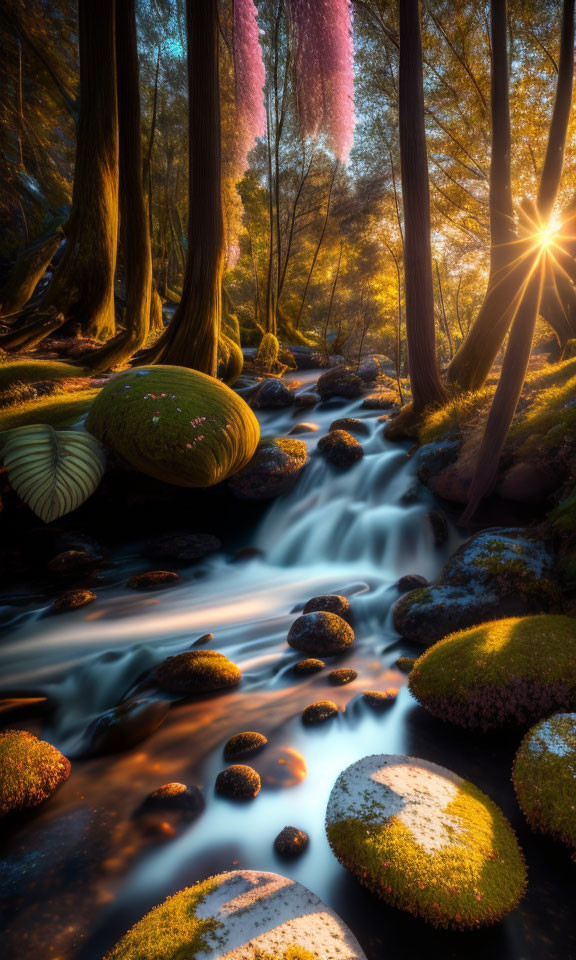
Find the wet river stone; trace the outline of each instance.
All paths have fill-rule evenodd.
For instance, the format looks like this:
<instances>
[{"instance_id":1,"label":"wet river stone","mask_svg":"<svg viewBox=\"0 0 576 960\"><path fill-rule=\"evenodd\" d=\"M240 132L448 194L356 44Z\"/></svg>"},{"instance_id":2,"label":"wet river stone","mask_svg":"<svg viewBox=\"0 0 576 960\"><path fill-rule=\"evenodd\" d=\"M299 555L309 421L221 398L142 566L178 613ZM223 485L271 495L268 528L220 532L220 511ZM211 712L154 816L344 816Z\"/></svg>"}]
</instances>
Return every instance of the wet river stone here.
<instances>
[{"instance_id":1,"label":"wet river stone","mask_svg":"<svg viewBox=\"0 0 576 960\"><path fill-rule=\"evenodd\" d=\"M127 701L103 713L92 722L86 731L80 752L82 756L93 756L126 750L150 736L166 720L170 707L170 702L159 700L136 699Z\"/></svg>"},{"instance_id":2,"label":"wet river stone","mask_svg":"<svg viewBox=\"0 0 576 960\"><path fill-rule=\"evenodd\" d=\"M409 687L416 699L430 712L441 719L465 727L484 730L509 725L527 725L557 711L571 710L576 702L576 619L564 616L542 615L492 621L448 636L428 650L416 662L409 676Z\"/></svg>"},{"instance_id":3,"label":"wet river stone","mask_svg":"<svg viewBox=\"0 0 576 960\"><path fill-rule=\"evenodd\" d=\"M294 404L294 393L280 379L274 378L268 378L259 383L246 397L248 403L254 409L270 409L289 406Z\"/></svg>"},{"instance_id":4,"label":"wet river stone","mask_svg":"<svg viewBox=\"0 0 576 960\"><path fill-rule=\"evenodd\" d=\"M230 761L257 753L267 745L268 741L264 735L254 731L245 731L235 735L228 740L224 749L224 757L226 761Z\"/></svg>"},{"instance_id":5,"label":"wet river stone","mask_svg":"<svg viewBox=\"0 0 576 960\"><path fill-rule=\"evenodd\" d=\"M326 821L328 840L335 855L360 882L389 904L407 911L439 927L462 930L496 923L517 906L526 888L526 867L514 833L499 808L475 786L449 770L424 760L404 756L383 755L367 757L351 765L339 776L329 798Z\"/></svg>"},{"instance_id":6,"label":"wet river stone","mask_svg":"<svg viewBox=\"0 0 576 960\"><path fill-rule=\"evenodd\" d=\"M50 744L23 730L9 730L0 734L0 817L16 811L37 806L52 796L58 787L70 776L71 762Z\"/></svg>"},{"instance_id":7,"label":"wet river stone","mask_svg":"<svg viewBox=\"0 0 576 960\"><path fill-rule=\"evenodd\" d=\"M354 643L355 637L354 632L349 624L341 617L334 613L320 612L302 614L291 626L287 640L290 646L302 652L320 657L335 655L346 650Z\"/></svg>"},{"instance_id":8,"label":"wet river stone","mask_svg":"<svg viewBox=\"0 0 576 960\"><path fill-rule=\"evenodd\" d=\"M143 556L157 560L168 560L186 563L190 563L198 561L221 548L221 541L213 535L201 533L175 532L177 533L166 534L150 539L145 545L142 551Z\"/></svg>"},{"instance_id":9,"label":"wet river stone","mask_svg":"<svg viewBox=\"0 0 576 960\"><path fill-rule=\"evenodd\" d=\"M523 739L517 754L513 771L513 782L520 807L531 826L576 850L576 713L562 713L545 719L532 728Z\"/></svg>"},{"instance_id":10,"label":"wet river stone","mask_svg":"<svg viewBox=\"0 0 576 960\"><path fill-rule=\"evenodd\" d=\"M288 491L294 486L306 464L308 459L307 448L304 441L293 438L264 438L260 443L251 461L227 482L234 495L241 499L254 501L272 499Z\"/></svg>"},{"instance_id":11,"label":"wet river stone","mask_svg":"<svg viewBox=\"0 0 576 960\"><path fill-rule=\"evenodd\" d=\"M195 785L190 786L177 782L171 782L161 786L148 795L137 809L134 815L137 819L166 818L170 821L187 822L196 819L205 807L205 801L201 790Z\"/></svg>"},{"instance_id":12,"label":"wet river stone","mask_svg":"<svg viewBox=\"0 0 576 960\"><path fill-rule=\"evenodd\" d=\"M306 888L294 881L277 874L243 870L218 875L179 892L154 909L130 930L107 956L106 960L141 960L152 957L149 945L154 944L154 957L194 957L202 955L203 960L253 960L257 957L266 960L365 960L365 956L355 937L335 913Z\"/></svg>"},{"instance_id":13,"label":"wet river stone","mask_svg":"<svg viewBox=\"0 0 576 960\"><path fill-rule=\"evenodd\" d=\"M132 589L141 590L154 590L174 586L179 582L180 578L178 574L170 571L157 570L155 571L149 571L132 576L128 581L127 586Z\"/></svg>"},{"instance_id":14,"label":"wet river stone","mask_svg":"<svg viewBox=\"0 0 576 960\"><path fill-rule=\"evenodd\" d=\"M304 831L294 827L287 826L276 837L274 843L274 848L279 855L284 857L291 858L298 856L304 852L309 842L309 837Z\"/></svg>"},{"instance_id":15,"label":"wet river stone","mask_svg":"<svg viewBox=\"0 0 576 960\"><path fill-rule=\"evenodd\" d=\"M56 613L66 612L80 608L92 602L97 599L97 594L90 590L78 588L69 590L64 593L54 602L53 608Z\"/></svg>"},{"instance_id":16,"label":"wet river stone","mask_svg":"<svg viewBox=\"0 0 576 960\"><path fill-rule=\"evenodd\" d=\"M477 625L496 618L544 612L554 612L560 608L560 593L553 574L553 556L549 545L543 540L521 528L487 530L469 539L454 554L445 566L437 583L407 592L396 604L393 613L395 629L405 638L425 646L429 646L454 631Z\"/></svg>"},{"instance_id":17,"label":"wet river stone","mask_svg":"<svg viewBox=\"0 0 576 960\"><path fill-rule=\"evenodd\" d=\"M333 718L338 715L338 708L337 704L329 700L318 700L304 709L302 716L302 720L305 725L312 725L320 723Z\"/></svg>"},{"instance_id":18,"label":"wet river stone","mask_svg":"<svg viewBox=\"0 0 576 960\"><path fill-rule=\"evenodd\" d=\"M332 422L329 428L330 432L340 430L345 431L355 436L360 436L365 437L369 436L370 432L368 424L363 420L356 418L341 418Z\"/></svg>"},{"instance_id":19,"label":"wet river stone","mask_svg":"<svg viewBox=\"0 0 576 960\"><path fill-rule=\"evenodd\" d=\"M251 766L240 764L234 764L219 773L216 780L215 789L217 793L230 799L243 800L252 799L257 796L261 788L261 777Z\"/></svg>"},{"instance_id":20,"label":"wet river stone","mask_svg":"<svg viewBox=\"0 0 576 960\"><path fill-rule=\"evenodd\" d=\"M318 443L318 450L331 465L341 469L345 469L350 467L364 456L363 448L358 439L351 434L343 430L335 430L322 437Z\"/></svg>"},{"instance_id":21,"label":"wet river stone","mask_svg":"<svg viewBox=\"0 0 576 960\"><path fill-rule=\"evenodd\" d=\"M324 400L334 397L340 397L350 399L354 398L360 395L364 386L364 381L356 374L351 370L344 367L337 367L328 371L319 377L316 388L319 395Z\"/></svg>"},{"instance_id":22,"label":"wet river stone","mask_svg":"<svg viewBox=\"0 0 576 960\"><path fill-rule=\"evenodd\" d=\"M156 667L153 673L153 678L160 688L172 694L186 696L211 692L236 686L241 681L241 670L224 655L216 651L208 650L194 650L169 657Z\"/></svg>"},{"instance_id":23,"label":"wet river stone","mask_svg":"<svg viewBox=\"0 0 576 960\"><path fill-rule=\"evenodd\" d=\"M325 666L325 662L315 658L307 658L309 659L302 660L293 665L292 669L292 673L297 676L309 676L322 670Z\"/></svg>"},{"instance_id":24,"label":"wet river stone","mask_svg":"<svg viewBox=\"0 0 576 960\"><path fill-rule=\"evenodd\" d=\"M336 614L344 619L348 620L351 612L350 604L347 598L340 595L332 594L330 595L324 595L312 598L307 602L303 610L304 614L316 612L327 612Z\"/></svg>"}]
</instances>

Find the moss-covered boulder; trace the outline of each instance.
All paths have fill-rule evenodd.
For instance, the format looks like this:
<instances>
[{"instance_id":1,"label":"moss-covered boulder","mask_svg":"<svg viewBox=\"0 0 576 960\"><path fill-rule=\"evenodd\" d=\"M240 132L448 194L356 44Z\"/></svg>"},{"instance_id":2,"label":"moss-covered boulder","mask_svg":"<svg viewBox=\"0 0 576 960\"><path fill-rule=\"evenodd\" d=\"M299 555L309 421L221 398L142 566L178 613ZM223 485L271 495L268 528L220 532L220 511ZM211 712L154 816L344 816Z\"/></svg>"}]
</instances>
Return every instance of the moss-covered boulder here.
<instances>
[{"instance_id":1,"label":"moss-covered boulder","mask_svg":"<svg viewBox=\"0 0 576 960\"><path fill-rule=\"evenodd\" d=\"M329 428L330 431L342 430L359 437L368 437L370 434L370 429L368 423L362 419L344 417L333 421Z\"/></svg>"},{"instance_id":2,"label":"moss-covered boulder","mask_svg":"<svg viewBox=\"0 0 576 960\"><path fill-rule=\"evenodd\" d=\"M322 595L309 599L303 609L304 614L315 612L328 612L336 614L344 619L349 620L351 615L350 601L345 596L334 594Z\"/></svg>"},{"instance_id":3,"label":"moss-covered boulder","mask_svg":"<svg viewBox=\"0 0 576 960\"><path fill-rule=\"evenodd\" d=\"M364 452L363 447L356 437L344 430L332 430L318 441L318 450L331 465L341 469L345 469L350 467L364 456Z\"/></svg>"},{"instance_id":4,"label":"moss-covered boulder","mask_svg":"<svg viewBox=\"0 0 576 960\"><path fill-rule=\"evenodd\" d=\"M278 378L271 377L263 380L252 389L247 396L248 402L253 409L272 409L286 407L294 404L295 394Z\"/></svg>"},{"instance_id":5,"label":"moss-covered boulder","mask_svg":"<svg viewBox=\"0 0 576 960\"><path fill-rule=\"evenodd\" d=\"M238 343L224 332L221 332L219 340L218 351L218 378L230 386L234 385L240 376L242 372L244 360L242 350Z\"/></svg>"},{"instance_id":6,"label":"moss-covered boulder","mask_svg":"<svg viewBox=\"0 0 576 960\"><path fill-rule=\"evenodd\" d=\"M362 359L358 366L357 373L359 377L367 383L371 383L383 376L394 367L390 359L384 355L372 355Z\"/></svg>"},{"instance_id":7,"label":"moss-covered boulder","mask_svg":"<svg viewBox=\"0 0 576 960\"><path fill-rule=\"evenodd\" d=\"M295 649L318 657L329 656L344 652L354 643L355 637L354 632L349 624L341 617L334 613L324 612L319 611L305 614L297 618L290 628L287 639L288 644Z\"/></svg>"},{"instance_id":8,"label":"moss-covered boulder","mask_svg":"<svg viewBox=\"0 0 576 960\"><path fill-rule=\"evenodd\" d=\"M205 801L201 790L195 785L190 786L177 782L170 782L157 788L145 798L134 813L134 817L146 828L152 829L160 823L168 821L171 826L189 822L197 818L203 811L205 807Z\"/></svg>"},{"instance_id":9,"label":"moss-covered boulder","mask_svg":"<svg viewBox=\"0 0 576 960\"><path fill-rule=\"evenodd\" d=\"M264 735L255 731L244 731L235 735L228 740L224 749L224 757L226 761L231 761L258 753L267 745L268 741Z\"/></svg>"},{"instance_id":10,"label":"moss-covered boulder","mask_svg":"<svg viewBox=\"0 0 576 960\"><path fill-rule=\"evenodd\" d=\"M292 668L292 673L296 676L303 677L312 675L323 670L326 664L322 660L315 658L310 658L301 660L294 664Z\"/></svg>"},{"instance_id":11,"label":"moss-covered boulder","mask_svg":"<svg viewBox=\"0 0 576 960\"><path fill-rule=\"evenodd\" d=\"M215 785L215 792L230 799L241 800L246 800L255 798L261 790L261 779L259 774L250 766L242 764L234 764L218 774Z\"/></svg>"},{"instance_id":12,"label":"moss-covered boulder","mask_svg":"<svg viewBox=\"0 0 576 960\"><path fill-rule=\"evenodd\" d=\"M265 438L260 443L250 462L230 479L228 484L233 493L240 499L257 501L271 499L287 492L295 485L308 460L306 444L301 440L290 438Z\"/></svg>"},{"instance_id":13,"label":"moss-covered boulder","mask_svg":"<svg viewBox=\"0 0 576 960\"><path fill-rule=\"evenodd\" d=\"M528 731L519 748L513 770L513 782L520 807L531 826L576 850L576 713L555 714L542 721Z\"/></svg>"},{"instance_id":14,"label":"moss-covered boulder","mask_svg":"<svg viewBox=\"0 0 576 960\"><path fill-rule=\"evenodd\" d=\"M347 668L340 668L331 671L327 678L329 683L336 686L341 686L346 685L352 682L357 678L358 674L355 669Z\"/></svg>"},{"instance_id":15,"label":"moss-covered boulder","mask_svg":"<svg viewBox=\"0 0 576 960\"><path fill-rule=\"evenodd\" d=\"M440 641L417 660L409 676L409 687L416 699L433 714L444 720L469 728L489 729L509 724L526 725L556 711L571 710L576 707L576 619L563 616L541 615L491 621L480 626L455 633Z\"/></svg>"},{"instance_id":16,"label":"moss-covered boulder","mask_svg":"<svg viewBox=\"0 0 576 960\"><path fill-rule=\"evenodd\" d=\"M311 704L305 708L302 714L302 720L305 725L312 725L324 722L337 716L338 712L338 708L337 704L329 700L320 700Z\"/></svg>"},{"instance_id":17,"label":"moss-covered boulder","mask_svg":"<svg viewBox=\"0 0 576 960\"><path fill-rule=\"evenodd\" d=\"M342 367L335 367L320 376L317 382L317 392L323 400L329 399L333 397L339 397L348 399L352 399L360 395L364 386L364 382L358 375L348 368Z\"/></svg>"},{"instance_id":18,"label":"moss-covered boulder","mask_svg":"<svg viewBox=\"0 0 576 960\"><path fill-rule=\"evenodd\" d=\"M163 481L185 487L210 487L235 473L248 463L256 449L259 438L259 425L248 405L222 382L201 373L181 367L159 366L134 368L115 377L103 388L92 407L86 425L88 430L132 468Z\"/></svg>"},{"instance_id":19,"label":"moss-covered boulder","mask_svg":"<svg viewBox=\"0 0 576 960\"><path fill-rule=\"evenodd\" d=\"M561 596L553 573L554 557L546 541L520 528L487 530L469 539L454 554L445 566L438 581L430 586L420 587L405 594L395 605L393 615L395 629L408 640L428 646L456 630L477 625L494 618L559 611Z\"/></svg>"},{"instance_id":20,"label":"moss-covered boulder","mask_svg":"<svg viewBox=\"0 0 576 960\"><path fill-rule=\"evenodd\" d=\"M69 760L50 744L23 730L9 730L0 734L0 816L4 816L12 812L34 807L48 799L69 776L71 766Z\"/></svg>"},{"instance_id":21,"label":"moss-covered boulder","mask_svg":"<svg viewBox=\"0 0 576 960\"><path fill-rule=\"evenodd\" d=\"M246 960L364 960L365 956L354 936L335 913L306 888L294 881L276 874L244 870L221 874L182 890L154 909L129 931L107 956L106 960L173 960L178 957L192 959L200 955L207 960L218 960L223 957Z\"/></svg>"},{"instance_id":22,"label":"moss-covered boulder","mask_svg":"<svg viewBox=\"0 0 576 960\"><path fill-rule=\"evenodd\" d=\"M274 841L274 848L281 857L292 858L301 855L307 847L309 842L309 837L303 830L290 826L286 826L276 837Z\"/></svg>"},{"instance_id":23,"label":"moss-covered boulder","mask_svg":"<svg viewBox=\"0 0 576 960\"><path fill-rule=\"evenodd\" d=\"M517 906L526 888L526 871L524 861L513 831L499 808L475 786L446 769L424 760L403 756L369 756L348 767L338 778L329 798L326 821L328 840L337 858L363 884L389 904L407 911L439 927L463 930L496 923Z\"/></svg>"},{"instance_id":24,"label":"moss-covered boulder","mask_svg":"<svg viewBox=\"0 0 576 960\"><path fill-rule=\"evenodd\" d=\"M195 650L182 653L168 658L158 665L153 672L153 678L160 688L172 694L184 696L212 692L236 686L241 680L241 670L223 654L212 650Z\"/></svg>"}]
</instances>

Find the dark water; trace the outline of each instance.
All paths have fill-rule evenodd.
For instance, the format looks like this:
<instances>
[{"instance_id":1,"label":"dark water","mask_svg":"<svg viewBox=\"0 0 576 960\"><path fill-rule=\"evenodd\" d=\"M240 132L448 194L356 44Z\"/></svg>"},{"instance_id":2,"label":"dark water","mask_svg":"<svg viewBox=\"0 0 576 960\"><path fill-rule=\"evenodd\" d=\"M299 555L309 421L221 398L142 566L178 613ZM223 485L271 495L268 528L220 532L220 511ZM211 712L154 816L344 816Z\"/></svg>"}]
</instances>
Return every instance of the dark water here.
<instances>
[{"instance_id":1,"label":"dark water","mask_svg":"<svg viewBox=\"0 0 576 960\"><path fill-rule=\"evenodd\" d=\"M76 613L46 618L42 609L14 620L0 647L2 685L46 691L60 705L50 726L41 734L67 753L95 715L117 703L136 678L168 655L188 648L194 639L209 631L215 635L209 647L225 652L243 671L243 684L232 693L174 706L166 722L152 737L127 753L75 763L71 778L53 800L7 837L0 879L6 896L6 956L97 960L135 920L174 891L217 872L238 867L280 872L305 884L344 917L371 959L415 957L425 951L448 958L497 958L503 960L569 960L576 957L574 866L566 853L528 831L514 799L509 775L518 736L471 738L437 722L417 707L404 686L390 711L376 714L362 701L361 691L406 683L393 666L398 655L418 653L400 645L390 626L390 608L397 596L393 583L405 572L434 577L459 541L456 532L440 551L435 545L426 514L434 503L415 480L416 466L403 449L383 441L378 414L359 410L361 401L261 414L263 434L286 435L298 420L320 428L304 435L312 458L295 490L273 504L245 545L260 547L262 558L236 565L223 553L204 565L201 579L193 566L182 572L184 584L175 590L141 596L123 587L130 572L143 569L136 543L122 552L118 582L100 591L97 603ZM435 761L474 781L500 804L518 832L530 869L530 889L520 908L496 929L463 935L440 933L372 898L341 868L330 852L324 833L325 804L337 774L347 765L371 753L403 753ZM337 663L358 669L359 679L344 688L331 687L323 674L295 682L288 669L300 657L284 643L295 609L314 595L340 591L351 597L357 640L353 652ZM208 808L193 826L160 844L142 837L130 820L131 812L152 789L171 780L202 785ZM254 802L236 805L213 795L214 780L223 766L222 745L241 729L258 729L269 737L269 747L252 761L263 777L263 790ZM362 416L372 428L363 460L345 473L334 473L314 452L315 443L340 416ZM295 862L281 861L273 851L273 839L286 824L303 828L312 838L307 852ZM335 699L344 710L335 721L316 728L303 728L300 716L305 705L319 698Z\"/></svg>"}]
</instances>

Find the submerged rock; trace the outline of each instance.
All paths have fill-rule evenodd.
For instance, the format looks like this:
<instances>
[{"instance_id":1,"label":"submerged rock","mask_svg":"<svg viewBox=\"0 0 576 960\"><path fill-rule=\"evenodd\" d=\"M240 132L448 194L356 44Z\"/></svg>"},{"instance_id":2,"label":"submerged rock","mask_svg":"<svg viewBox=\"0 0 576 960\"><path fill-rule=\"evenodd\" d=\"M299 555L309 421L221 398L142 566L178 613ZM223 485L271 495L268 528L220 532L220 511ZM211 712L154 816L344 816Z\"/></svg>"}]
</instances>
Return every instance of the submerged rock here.
<instances>
[{"instance_id":1,"label":"submerged rock","mask_svg":"<svg viewBox=\"0 0 576 960\"><path fill-rule=\"evenodd\" d=\"M351 434L343 430L335 430L322 437L318 443L318 450L325 458L329 463L336 467L343 469L350 467L364 456L364 452L362 446L358 440Z\"/></svg>"},{"instance_id":2,"label":"submerged rock","mask_svg":"<svg viewBox=\"0 0 576 960\"><path fill-rule=\"evenodd\" d=\"M274 847L277 853L283 857L292 858L301 855L307 847L309 842L309 837L304 831L294 827L286 826L277 836L274 841Z\"/></svg>"},{"instance_id":3,"label":"submerged rock","mask_svg":"<svg viewBox=\"0 0 576 960\"><path fill-rule=\"evenodd\" d=\"M253 409L266 409L289 406L294 404L294 394L280 379L270 378L262 381L248 394L246 399Z\"/></svg>"},{"instance_id":4,"label":"submerged rock","mask_svg":"<svg viewBox=\"0 0 576 960\"><path fill-rule=\"evenodd\" d=\"M321 700L313 703L306 707L302 715L302 720L305 725L311 725L323 722L334 717L338 714L338 705L332 701L326 700Z\"/></svg>"},{"instance_id":5,"label":"submerged rock","mask_svg":"<svg viewBox=\"0 0 576 960\"><path fill-rule=\"evenodd\" d=\"M305 422L301 422L296 424L290 429L289 434L291 436L306 434L316 432L319 428L317 424L309 423Z\"/></svg>"},{"instance_id":6,"label":"submerged rock","mask_svg":"<svg viewBox=\"0 0 576 960\"><path fill-rule=\"evenodd\" d=\"M383 755L367 757L351 765L338 778L329 799L326 820L328 840L336 857L364 885L390 905L401 908L439 927L463 930L496 923L517 906L526 888L526 867L513 831L499 808L475 786L449 770L427 761L404 756Z\"/></svg>"},{"instance_id":7,"label":"submerged rock","mask_svg":"<svg viewBox=\"0 0 576 960\"><path fill-rule=\"evenodd\" d=\"M525 725L556 711L571 710L576 702L576 619L563 616L541 615L492 621L448 636L423 654L416 662L409 676L409 688L419 702L440 719L466 727L486 730L510 724Z\"/></svg>"},{"instance_id":8,"label":"submerged rock","mask_svg":"<svg viewBox=\"0 0 576 960\"><path fill-rule=\"evenodd\" d=\"M150 571L135 575L130 578L127 584L128 588L139 590L153 590L173 586L179 582L180 578L179 574L169 571L157 570L155 571Z\"/></svg>"},{"instance_id":9,"label":"submerged rock","mask_svg":"<svg viewBox=\"0 0 576 960\"><path fill-rule=\"evenodd\" d=\"M60 785L70 776L71 762L52 745L23 730L9 730L0 734L0 817L13 812L37 806L52 796Z\"/></svg>"},{"instance_id":10,"label":"submerged rock","mask_svg":"<svg viewBox=\"0 0 576 960\"><path fill-rule=\"evenodd\" d=\"M230 799L246 800L255 798L261 790L261 780L259 774L250 766L239 764L235 764L219 773L216 780L215 789L217 793Z\"/></svg>"},{"instance_id":11,"label":"submerged rock","mask_svg":"<svg viewBox=\"0 0 576 960\"><path fill-rule=\"evenodd\" d=\"M224 749L224 760L229 761L234 760L257 753L267 745L268 741L264 735L253 731L246 731L235 735L228 740Z\"/></svg>"},{"instance_id":12,"label":"submerged rock","mask_svg":"<svg viewBox=\"0 0 576 960\"><path fill-rule=\"evenodd\" d=\"M336 614L344 619L348 620L351 614L351 610L349 600L345 597L341 595L332 594L330 595L324 595L312 598L306 602L303 610L303 614L318 612L328 612Z\"/></svg>"},{"instance_id":13,"label":"submerged rock","mask_svg":"<svg viewBox=\"0 0 576 960\"><path fill-rule=\"evenodd\" d=\"M560 713L541 721L526 734L517 752L513 772L513 781L519 805L531 826L576 850L576 713Z\"/></svg>"},{"instance_id":14,"label":"submerged rock","mask_svg":"<svg viewBox=\"0 0 576 960\"><path fill-rule=\"evenodd\" d=\"M350 369L343 367L336 367L329 370L320 376L317 382L317 391L323 401L333 397L339 397L350 399L357 397L361 394L364 384L363 380Z\"/></svg>"},{"instance_id":15,"label":"submerged rock","mask_svg":"<svg viewBox=\"0 0 576 960\"><path fill-rule=\"evenodd\" d=\"M179 892L154 909L129 931L108 955L107 960L141 960L152 957L149 944L154 944L154 957L193 957L201 955L207 960L219 960L224 957L234 960L313 960L367 960L354 936L336 914L312 893L295 881L275 874L252 871L235 871L218 875Z\"/></svg>"},{"instance_id":16,"label":"submerged rock","mask_svg":"<svg viewBox=\"0 0 576 960\"><path fill-rule=\"evenodd\" d=\"M241 499L252 500L264 500L271 499L285 493L294 486L306 464L308 459L307 449L304 441L292 438L266 438L260 443L252 460L229 480L228 484L233 493Z\"/></svg>"},{"instance_id":17,"label":"submerged rock","mask_svg":"<svg viewBox=\"0 0 576 960\"><path fill-rule=\"evenodd\" d=\"M172 825L184 822L190 822L198 817L205 808L205 801L201 790L195 784L190 787L178 782L172 782L163 785L149 794L135 812L134 817L150 828L160 819L167 820Z\"/></svg>"},{"instance_id":18,"label":"submerged rock","mask_svg":"<svg viewBox=\"0 0 576 960\"><path fill-rule=\"evenodd\" d=\"M503 529L495 528L473 536L458 549L447 563L437 583L406 593L395 605L393 615L395 629L407 639L428 646L455 630L476 625L495 618L559 610L560 594L554 579L552 552L545 541L522 529Z\"/></svg>"},{"instance_id":19,"label":"submerged rock","mask_svg":"<svg viewBox=\"0 0 576 960\"><path fill-rule=\"evenodd\" d=\"M137 699L127 701L103 713L90 724L86 731L80 751L82 756L93 756L127 750L153 733L164 721L170 709L170 703L162 700Z\"/></svg>"},{"instance_id":20,"label":"submerged rock","mask_svg":"<svg viewBox=\"0 0 576 960\"><path fill-rule=\"evenodd\" d=\"M92 602L97 599L97 594L90 590L78 588L69 590L64 593L54 602L53 607L54 611L58 613L65 612L80 608Z\"/></svg>"},{"instance_id":21,"label":"submerged rock","mask_svg":"<svg viewBox=\"0 0 576 960\"><path fill-rule=\"evenodd\" d=\"M153 673L153 678L160 688L172 694L186 696L211 692L236 686L241 680L241 670L224 655L216 651L208 650L194 650L169 657L157 666Z\"/></svg>"},{"instance_id":22,"label":"submerged rock","mask_svg":"<svg viewBox=\"0 0 576 960\"><path fill-rule=\"evenodd\" d=\"M290 646L302 652L317 655L321 657L335 655L344 651L353 644L355 637L354 632L348 623L341 617L336 614L327 612L315 612L301 615L292 625L288 635L287 641Z\"/></svg>"},{"instance_id":23,"label":"submerged rock","mask_svg":"<svg viewBox=\"0 0 576 960\"><path fill-rule=\"evenodd\" d=\"M142 551L143 556L158 560L168 560L186 563L191 563L202 559L208 555L219 550L222 545L218 538L210 534L198 533L176 532L177 533L166 534L153 538L146 543Z\"/></svg>"}]
</instances>

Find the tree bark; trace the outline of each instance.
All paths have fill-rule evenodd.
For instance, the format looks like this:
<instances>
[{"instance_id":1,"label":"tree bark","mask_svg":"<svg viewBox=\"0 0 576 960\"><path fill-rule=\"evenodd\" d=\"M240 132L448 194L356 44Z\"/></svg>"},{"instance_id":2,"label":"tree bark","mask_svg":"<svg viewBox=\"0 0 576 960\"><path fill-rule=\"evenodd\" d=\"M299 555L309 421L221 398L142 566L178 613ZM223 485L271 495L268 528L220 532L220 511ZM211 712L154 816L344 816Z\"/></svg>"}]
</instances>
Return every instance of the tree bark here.
<instances>
[{"instance_id":1,"label":"tree bark","mask_svg":"<svg viewBox=\"0 0 576 960\"><path fill-rule=\"evenodd\" d=\"M58 249L62 240L62 235L59 230L57 234L42 242L33 244L21 253L16 262L9 278L0 291L0 317L9 317L19 312L28 302L32 296L37 285L46 271Z\"/></svg>"},{"instance_id":2,"label":"tree bark","mask_svg":"<svg viewBox=\"0 0 576 960\"><path fill-rule=\"evenodd\" d=\"M148 335L150 320L152 285L152 259L142 173L139 73L135 8L135 0L120 0L116 6L116 45L117 93L119 128L119 164L120 232L126 275L126 306L123 319L125 331L83 361L95 373L120 365L131 357L144 343Z\"/></svg>"},{"instance_id":3,"label":"tree bark","mask_svg":"<svg viewBox=\"0 0 576 960\"><path fill-rule=\"evenodd\" d=\"M105 340L115 333L114 288L118 225L118 123L116 91L115 32L115 0L79 0L80 102L71 216L65 228L66 250L40 306L42 312L53 306L64 315L67 322L79 323L84 334Z\"/></svg>"},{"instance_id":4,"label":"tree bark","mask_svg":"<svg viewBox=\"0 0 576 960\"><path fill-rule=\"evenodd\" d=\"M430 205L424 111L422 49L419 0L402 0L400 7L399 127L400 135L402 187L405 225L404 252L406 292L406 326L414 411L416 415L430 405L441 403L445 396L438 372L435 341L434 305L430 230Z\"/></svg>"},{"instance_id":5,"label":"tree bark","mask_svg":"<svg viewBox=\"0 0 576 960\"><path fill-rule=\"evenodd\" d=\"M217 0L186 0L188 43L189 127L189 192L188 249L181 301L167 329L150 353L153 362L186 366L213 376L217 374L217 356L221 317L221 285L224 263L224 232L221 190L221 147L219 69L219 29Z\"/></svg>"}]
</instances>

